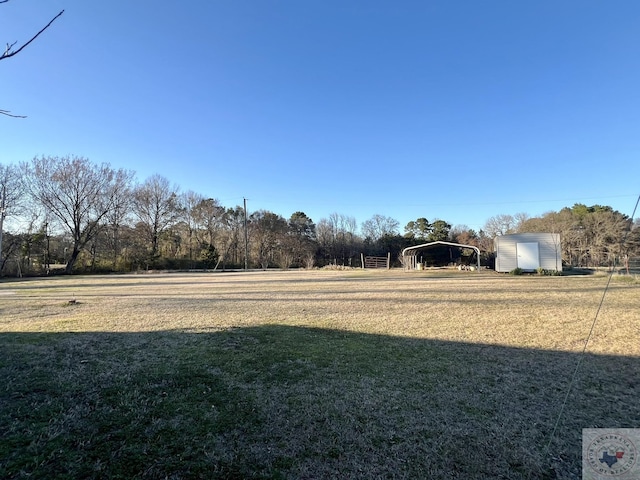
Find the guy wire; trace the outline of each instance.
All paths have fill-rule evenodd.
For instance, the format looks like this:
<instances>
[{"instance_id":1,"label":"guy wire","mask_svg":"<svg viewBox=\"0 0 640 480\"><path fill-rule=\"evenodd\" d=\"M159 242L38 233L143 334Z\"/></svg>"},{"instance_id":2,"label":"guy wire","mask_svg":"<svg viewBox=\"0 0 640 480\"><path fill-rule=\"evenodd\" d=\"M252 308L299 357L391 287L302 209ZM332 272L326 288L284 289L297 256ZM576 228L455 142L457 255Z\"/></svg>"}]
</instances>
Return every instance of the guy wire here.
<instances>
[{"instance_id":1,"label":"guy wire","mask_svg":"<svg viewBox=\"0 0 640 480\"><path fill-rule=\"evenodd\" d=\"M596 326L598 318L606 297L616 265L614 263L614 267L610 272L597 309L588 334L585 340L583 348L580 354L571 379L569 384L563 401L547 443L543 452L543 458L546 458L565 410L571 392L574 386L583 360L586 354L588 345ZM640 203L640 195L639 195L631 216L631 222L633 223L638 206ZM625 234L620 244L624 244L633 227L631 227Z\"/></svg>"}]
</instances>

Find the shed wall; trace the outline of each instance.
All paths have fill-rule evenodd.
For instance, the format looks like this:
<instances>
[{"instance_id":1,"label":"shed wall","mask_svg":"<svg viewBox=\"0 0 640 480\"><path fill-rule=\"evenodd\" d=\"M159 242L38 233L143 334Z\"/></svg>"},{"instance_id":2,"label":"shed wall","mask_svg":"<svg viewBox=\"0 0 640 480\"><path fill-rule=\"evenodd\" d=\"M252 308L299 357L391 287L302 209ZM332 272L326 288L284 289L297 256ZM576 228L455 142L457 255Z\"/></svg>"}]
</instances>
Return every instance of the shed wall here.
<instances>
[{"instance_id":1,"label":"shed wall","mask_svg":"<svg viewBox=\"0 0 640 480\"><path fill-rule=\"evenodd\" d=\"M496 255L496 271L501 272L509 272L518 267L517 252L517 243L528 243L537 242L539 249L539 262L541 269L562 271L560 235L555 233L523 233L521 234L515 234L499 236L494 239Z\"/></svg>"},{"instance_id":2,"label":"shed wall","mask_svg":"<svg viewBox=\"0 0 640 480\"><path fill-rule=\"evenodd\" d=\"M506 238L508 236L499 236L494 239L496 250L495 268L497 272L509 272L513 270L517 267L517 253L516 248L517 242Z\"/></svg>"}]
</instances>

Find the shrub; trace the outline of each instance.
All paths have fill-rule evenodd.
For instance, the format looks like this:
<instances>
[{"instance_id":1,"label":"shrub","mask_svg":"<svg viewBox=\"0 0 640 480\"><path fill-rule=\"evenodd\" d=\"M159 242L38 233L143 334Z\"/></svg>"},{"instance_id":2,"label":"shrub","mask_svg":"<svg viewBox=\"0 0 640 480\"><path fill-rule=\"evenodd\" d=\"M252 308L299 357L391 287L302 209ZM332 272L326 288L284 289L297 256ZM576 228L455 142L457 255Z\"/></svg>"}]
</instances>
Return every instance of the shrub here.
<instances>
[{"instance_id":1,"label":"shrub","mask_svg":"<svg viewBox=\"0 0 640 480\"><path fill-rule=\"evenodd\" d=\"M521 275L523 274L523 270L519 267L514 269L509 272L510 275Z\"/></svg>"},{"instance_id":2,"label":"shrub","mask_svg":"<svg viewBox=\"0 0 640 480\"><path fill-rule=\"evenodd\" d=\"M551 269L553 270L544 269L540 267L539 266L536 270L539 275L546 276L562 276L562 271Z\"/></svg>"}]
</instances>

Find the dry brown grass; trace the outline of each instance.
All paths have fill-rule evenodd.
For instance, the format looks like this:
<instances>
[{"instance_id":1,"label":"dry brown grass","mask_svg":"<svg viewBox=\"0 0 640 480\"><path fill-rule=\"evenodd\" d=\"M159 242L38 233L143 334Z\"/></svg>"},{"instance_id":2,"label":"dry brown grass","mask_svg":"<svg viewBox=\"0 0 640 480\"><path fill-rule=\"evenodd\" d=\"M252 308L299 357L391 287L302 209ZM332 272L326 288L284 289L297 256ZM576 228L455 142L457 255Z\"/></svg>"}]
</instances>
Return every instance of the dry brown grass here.
<instances>
[{"instance_id":1,"label":"dry brown grass","mask_svg":"<svg viewBox=\"0 0 640 480\"><path fill-rule=\"evenodd\" d=\"M104 473L159 478L244 478L323 478L340 476L367 478L578 478L581 428L594 427L640 427L639 385L632 373L638 370L640 354L640 290L637 284L610 282L585 359L555 439L550 436L572 375L604 293L608 277L512 277L493 273L370 271L285 271L194 274L132 275L39 279L0 283L0 349L9 359L0 364L0 378L6 386L0 405L11 412L11 422L0 425L17 446L48 434L63 439L78 433L108 442L91 428L91 421L124 433L127 443L139 443L153 461L148 470L108 471L128 458L91 450L91 455L65 460L71 467L59 467L60 460L39 459L41 465L57 464L61 477L69 474L99 477ZM36 464L13 453L3 476L47 478ZM33 434L19 433L30 423L19 410L52 402L55 396L68 400L44 414ZM168 464L157 455L176 456L171 438L189 442L189 435L207 447L197 454L182 451L183 463ZM133 409L142 424L130 432L110 414L123 416L122 409ZM193 399L203 394L212 396L216 415ZM57 457L43 444L27 455ZM52 384L38 377L38 368L61 380ZM140 432L163 439L158 445L138 439ZM212 435L198 431L198 418L215 431ZM102 398L109 410L90 410ZM90 382L88 393L79 393L81 382ZM23 402L34 389L45 393ZM168 438L156 432L173 431ZM174 431L192 429L179 436Z\"/></svg>"},{"instance_id":2,"label":"dry brown grass","mask_svg":"<svg viewBox=\"0 0 640 480\"><path fill-rule=\"evenodd\" d=\"M171 329L204 330L272 324L325 328L386 335L577 352L581 350L603 295L607 277L510 277L493 274L454 273L435 275L392 271L290 272L135 275L39 279L3 284L0 291L0 331L21 332L105 331L112 332L145 332ZM637 286L612 282L599 315L598 326L589 346L589 352L640 356L640 342L629 341L638 336L638 314L640 303ZM78 305L68 304L75 299Z\"/></svg>"}]
</instances>

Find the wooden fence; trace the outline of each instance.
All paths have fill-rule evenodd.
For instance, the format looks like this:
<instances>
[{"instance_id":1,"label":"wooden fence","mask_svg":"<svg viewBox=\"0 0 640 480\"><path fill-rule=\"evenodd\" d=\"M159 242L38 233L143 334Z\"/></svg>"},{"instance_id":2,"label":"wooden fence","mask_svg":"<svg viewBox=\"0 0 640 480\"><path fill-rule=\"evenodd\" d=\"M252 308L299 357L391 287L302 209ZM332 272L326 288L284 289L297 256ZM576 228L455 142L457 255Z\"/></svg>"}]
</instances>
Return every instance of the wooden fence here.
<instances>
[{"instance_id":1,"label":"wooden fence","mask_svg":"<svg viewBox=\"0 0 640 480\"><path fill-rule=\"evenodd\" d=\"M361 260L363 268L368 269L366 268L372 269L370 268L376 269L383 268L390 269L390 253L388 253L386 257L378 256L364 256L364 254L361 254Z\"/></svg>"}]
</instances>

